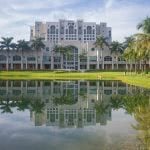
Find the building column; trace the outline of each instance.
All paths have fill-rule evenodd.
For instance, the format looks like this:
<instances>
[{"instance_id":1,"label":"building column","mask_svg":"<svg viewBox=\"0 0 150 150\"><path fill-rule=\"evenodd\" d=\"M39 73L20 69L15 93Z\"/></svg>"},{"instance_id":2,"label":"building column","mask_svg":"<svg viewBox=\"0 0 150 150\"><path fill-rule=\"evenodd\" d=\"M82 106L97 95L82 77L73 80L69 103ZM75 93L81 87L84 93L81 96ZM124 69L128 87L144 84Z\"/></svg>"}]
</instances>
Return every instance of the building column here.
<instances>
[{"instance_id":1,"label":"building column","mask_svg":"<svg viewBox=\"0 0 150 150\"><path fill-rule=\"evenodd\" d=\"M128 65L126 61L126 70L128 70Z\"/></svg>"},{"instance_id":2,"label":"building column","mask_svg":"<svg viewBox=\"0 0 150 150\"><path fill-rule=\"evenodd\" d=\"M61 60L61 64L59 65L61 65L61 69L63 69L63 55L64 54L60 55Z\"/></svg>"},{"instance_id":3,"label":"building column","mask_svg":"<svg viewBox=\"0 0 150 150\"><path fill-rule=\"evenodd\" d=\"M11 70L13 70L13 61L11 61Z\"/></svg>"},{"instance_id":4,"label":"building column","mask_svg":"<svg viewBox=\"0 0 150 150\"><path fill-rule=\"evenodd\" d=\"M36 59L35 69L38 70L38 55Z\"/></svg>"},{"instance_id":5,"label":"building column","mask_svg":"<svg viewBox=\"0 0 150 150\"><path fill-rule=\"evenodd\" d=\"M9 55L7 58L6 66L6 70L10 69L9 68Z\"/></svg>"},{"instance_id":6,"label":"building column","mask_svg":"<svg viewBox=\"0 0 150 150\"><path fill-rule=\"evenodd\" d=\"M43 55L41 56L40 69L43 69Z\"/></svg>"},{"instance_id":7,"label":"building column","mask_svg":"<svg viewBox=\"0 0 150 150\"><path fill-rule=\"evenodd\" d=\"M87 56L87 70L91 69L90 68L89 57L89 56Z\"/></svg>"},{"instance_id":8,"label":"building column","mask_svg":"<svg viewBox=\"0 0 150 150\"><path fill-rule=\"evenodd\" d=\"M23 57L21 57L21 70L23 70Z\"/></svg>"},{"instance_id":9,"label":"building column","mask_svg":"<svg viewBox=\"0 0 150 150\"><path fill-rule=\"evenodd\" d=\"M97 69L99 69L99 50L97 50Z\"/></svg>"},{"instance_id":10,"label":"building column","mask_svg":"<svg viewBox=\"0 0 150 150\"><path fill-rule=\"evenodd\" d=\"M104 71L104 64L105 66L103 59L102 60L102 68Z\"/></svg>"},{"instance_id":11,"label":"building column","mask_svg":"<svg viewBox=\"0 0 150 150\"><path fill-rule=\"evenodd\" d=\"M78 70L80 70L80 58L78 56Z\"/></svg>"},{"instance_id":12,"label":"building column","mask_svg":"<svg viewBox=\"0 0 150 150\"><path fill-rule=\"evenodd\" d=\"M26 71L28 69L27 58L26 56Z\"/></svg>"},{"instance_id":13,"label":"building column","mask_svg":"<svg viewBox=\"0 0 150 150\"><path fill-rule=\"evenodd\" d=\"M51 58L51 68L53 71L54 67L54 57L52 53Z\"/></svg>"},{"instance_id":14,"label":"building column","mask_svg":"<svg viewBox=\"0 0 150 150\"><path fill-rule=\"evenodd\" d=\"M119 69L118 65L119 67L118 60L116 64L117 66L117 71Z\"/></svg>"},{"instance_id":15,"label":"building column","mask_svg":"<svg viewBox=\"0 0 150 150\"><path fill-rule=\"evenodd\" d=\"M112 70L114 70L114 64L112 60Z\"/></svg>"},{"instance_id":16,"label":"building column","mask_svg":"<svg viewBox=\"0 0 150 150\"><path fill-rule=\"evenodd\" d=\"M140 60L140 70L142 70L142 63L141 65L142 62Z\"/></svg>"}]
</instances>

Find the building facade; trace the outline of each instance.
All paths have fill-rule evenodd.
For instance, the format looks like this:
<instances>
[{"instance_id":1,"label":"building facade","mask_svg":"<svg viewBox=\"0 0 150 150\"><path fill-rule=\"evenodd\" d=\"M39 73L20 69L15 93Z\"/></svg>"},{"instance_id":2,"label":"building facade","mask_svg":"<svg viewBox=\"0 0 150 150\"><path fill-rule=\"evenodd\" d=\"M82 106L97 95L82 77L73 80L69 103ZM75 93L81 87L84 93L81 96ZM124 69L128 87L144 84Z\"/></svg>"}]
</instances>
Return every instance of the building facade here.
<instances>
[{"instance_id":1,"label":"building facade","mask_svg":"<svg viewBox=\"0 0 150 150\"><path fill-rule=\"evenodd\" d=\"M107 27L107 24L105 23L96 24L95 22L85 22L82 20L73 21L71 20L60 20L57 22L45 22L47 23L39 22L35 22L35 25L31 27L30 34L30 41L38 37L42 38L45 45L45 49L38 50L34 50L18 51L17 50L5 51L4 50L0 51L0 70L17 70L52 69L70 69L75 70L104 69L108 70L112 69L127 69L129 66L129 64L119 57L112 54L109 48L105 47L102 49L96 48L94 44L97 37L102 36L106 39L109 44L111 44L112 38L111 27ZM69 54L56 52L54 50L55 45L60 46L72 46L72 50L70 50ZM134 66L134 62L131 66L131 70Z\"/></svg>"}]
</instances>

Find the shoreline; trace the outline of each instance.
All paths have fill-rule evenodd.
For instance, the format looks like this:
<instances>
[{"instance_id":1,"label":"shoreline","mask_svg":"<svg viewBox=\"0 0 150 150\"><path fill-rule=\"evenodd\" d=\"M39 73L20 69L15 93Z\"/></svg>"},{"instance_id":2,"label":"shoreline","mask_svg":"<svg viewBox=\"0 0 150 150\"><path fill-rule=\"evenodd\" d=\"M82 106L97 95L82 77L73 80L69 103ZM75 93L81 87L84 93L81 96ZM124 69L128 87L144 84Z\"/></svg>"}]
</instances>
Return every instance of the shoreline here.
<instances>
[{"instance_id":1,"label":"shoreline","mask_svg":"<svg viewBox=\"0 0 150 150\"><path fill-rule=\"evenodd\" d=\"M0 71L0 80L118 80L126 83L129 84L146 88L150 89L150 74L138 74L132 73L131 75L128 71L126 74L126 76L124 72L103 72L99 71L91 72L72 72L54 71Z\"/></svg>"}]
</instances>

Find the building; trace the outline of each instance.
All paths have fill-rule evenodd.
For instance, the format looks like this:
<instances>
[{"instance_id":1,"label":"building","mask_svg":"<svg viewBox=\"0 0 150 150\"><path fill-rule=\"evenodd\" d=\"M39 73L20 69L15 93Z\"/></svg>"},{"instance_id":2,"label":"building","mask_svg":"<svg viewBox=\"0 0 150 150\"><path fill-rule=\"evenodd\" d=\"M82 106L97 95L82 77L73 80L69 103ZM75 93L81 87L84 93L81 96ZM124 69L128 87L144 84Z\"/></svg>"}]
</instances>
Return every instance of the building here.
<instances>
[{"instance_id":1,"label":"building","mask_svg":"<svg viewBox=\"0 0 150 150\"><path fill-rule=\"evenodd\" d=\"M0 51L0 70L23 70L46 69L73 69L71 70L105 69L109 70L112 69L127 69L129 66L129 64L120 58L111 53L108 47L104 47L104 49L100 50L94 46L97 37L102 36L106 38L108 43L111 44L112 38L111 27L107 27L107 24L105 23L96 24L95 22L85 22L82 20L73 21L71 20L60 20L57 22L45 22L47 23L39 22L35 22L35 25L31 27L30 36L30 41L38 37L42 37L45 45L45 49L39 50L33 50L21 51L13 50L8 52L6 51ZM54 50L55 45L63 46L67 46L69 45L73 47L69 54L56 52ZM131 65L134 67L134 64Z\"/></svg>"}]
</instances>

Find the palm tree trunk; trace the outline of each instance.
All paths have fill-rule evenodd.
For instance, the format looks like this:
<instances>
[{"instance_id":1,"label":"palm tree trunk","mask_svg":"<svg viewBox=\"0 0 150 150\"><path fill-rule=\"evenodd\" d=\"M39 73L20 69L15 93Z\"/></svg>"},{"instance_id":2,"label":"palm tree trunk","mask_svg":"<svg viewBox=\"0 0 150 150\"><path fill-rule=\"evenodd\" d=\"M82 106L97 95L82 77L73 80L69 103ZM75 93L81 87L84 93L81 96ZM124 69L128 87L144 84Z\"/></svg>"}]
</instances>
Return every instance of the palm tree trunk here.
<instances>
[{"instance_id":1,"label":"palm tree trunk","mask_svg":"<svg viewBox=\"0 0 150 150\"><path fill-rule=\"evenodd\" d=\"M135 59L135 74L137 71L137 63Z\"/></svg>"},{"instance_id":2,"label":"palm tree trunk","mask_svg":"<svg viewBox=\"0 0 150 150\"><path fill-rule=\"evenodd\" d=\"M23 50L21 50L21 70L23 70Z\"/></svg>"},{"instance_id":3,"label":"palm tree trunk","mask_svg":"<svg viewBox=\"0 0 150 150\"><path fill-rule=\"evenodd\" d=\"M7 50L7 58L6 69L8 72L9 68L9 50Z\"/></svg>"},{"instance_id":4,"label":"palm tree trunk","mask_svg":"<svg viewBox=\"0 0 150 150\"><path fill-rule=\"evenodd\" d=\"M62 53L61 62L61 69L64 69L63 65L64 59L64 53Z\"/></svg>"},{"instance_id":5,"label":"palm tree trunk","mask_svg":"<svg viewBox=\"0 0 150 150\"><path fill-rule=\"evenodd\" d=\"M99 69L99 50L97 50L97 69Z\"/></svg>"},{"instance_id":6,"label":"palm tree trunk","mask_svg":"<svg viewBox=\"0 0 150 150\"><path fill-rule=\"evenodd\" d=\"M68 69L68 61L67 63L68 59L66 54L66 69Z\"/></svg>"},{"instance_id":7,"label":"palm tree trunk","mask_svg":"<svg viewBox=\"0 0 150 150\"><path fill-rule=\"evenodd\" d=\"M37 56L36 61L36 70L38 70L38 50L36 50L36 58Z\"/></svg>"},{"instance_id":8,"label":"palm tree trunk","mask_svg":"<svg viewBox=\"0 0 150 150\"><path fill-rule=\"evenodd\" d=\"M118 56L116 56L117 61L116 59L117 65L117 71L118 69Z\"/></svg>"}]
</instances>

